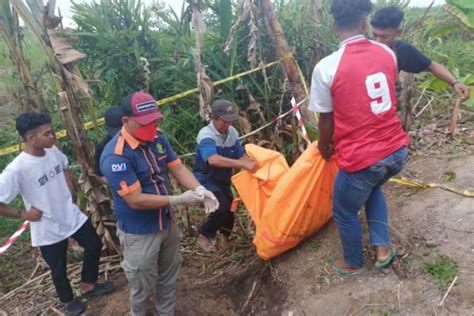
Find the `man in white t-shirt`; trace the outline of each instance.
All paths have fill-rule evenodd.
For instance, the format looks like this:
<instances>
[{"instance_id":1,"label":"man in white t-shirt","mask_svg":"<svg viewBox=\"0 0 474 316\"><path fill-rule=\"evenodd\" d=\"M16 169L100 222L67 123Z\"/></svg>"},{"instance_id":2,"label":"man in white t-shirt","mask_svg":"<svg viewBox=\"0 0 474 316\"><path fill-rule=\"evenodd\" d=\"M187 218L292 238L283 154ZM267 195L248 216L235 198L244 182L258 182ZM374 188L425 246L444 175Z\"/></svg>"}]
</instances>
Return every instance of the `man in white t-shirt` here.
<instances>
[{"instance_id":1,"label":"man in white t-shirt","mask_svg":"<svg viewBox=\"0 0 474 316\"><path fill-rule=\"evenodd\" d=\"M18 218L31 222L31 236L32 246L39 247L42 255L51 270L52 279L60 300L64 304L67 315L80 315L85 309L85 305L78 299L74 297L67 275L67 258L68 238L72 236L84 250L80 290L83 298L89 298L107 293L113 290L112 282L97 283L99 262L102 244L89 220L74 203L72 177L69 167L67 157L54 145L56 140L49 115L41 113L28 112L20 115L16 121L16 129L25 141L25 149L0 173L0 215L5 217ZM20 194L28 211L22 212L7 205Z\"/></svg>"}]
</instances>

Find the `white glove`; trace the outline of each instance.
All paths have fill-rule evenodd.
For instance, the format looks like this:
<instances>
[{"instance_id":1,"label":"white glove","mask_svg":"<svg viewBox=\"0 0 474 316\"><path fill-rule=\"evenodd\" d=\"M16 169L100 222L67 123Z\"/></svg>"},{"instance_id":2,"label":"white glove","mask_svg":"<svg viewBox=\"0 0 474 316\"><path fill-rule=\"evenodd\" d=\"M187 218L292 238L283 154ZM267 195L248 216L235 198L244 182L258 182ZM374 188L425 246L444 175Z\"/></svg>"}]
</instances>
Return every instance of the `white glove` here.
<instances>
[{"instance_id":1,"label":"white glove","mask_svg":"<svg viewBox=\"0 0 474 316\"><path fill-rule=\"evenodd\" d=\"M176 195L170 196L170 206L183 205L197 205L202 203L204 199L204 196L197 194L195 191L189 190L180 195Z\"/></svg>"},{"instance_id":2,"label":"white glove","mask_svg":"<svg viewBox=\"0 0 474 316\"><path fill-rule=\"evenodd\" d=\"M198 195L203 197L203 202L205 209L205 213L208 214L216 211L219 207L219 203L217 199L212 192L208 190L203 186L198 186L194 191Z\"/></svg>"}]
</instances>

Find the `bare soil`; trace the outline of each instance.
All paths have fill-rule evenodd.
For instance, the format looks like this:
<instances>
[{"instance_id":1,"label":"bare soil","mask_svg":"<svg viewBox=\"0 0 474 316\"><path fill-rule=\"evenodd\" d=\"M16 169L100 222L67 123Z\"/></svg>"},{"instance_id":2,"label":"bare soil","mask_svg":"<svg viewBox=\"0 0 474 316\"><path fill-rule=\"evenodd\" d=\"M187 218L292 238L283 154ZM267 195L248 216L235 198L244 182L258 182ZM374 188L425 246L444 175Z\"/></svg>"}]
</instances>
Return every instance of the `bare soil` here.
<instances>
[{"instance_id":1,"label":"bare soil","mask_svg":"<svg viewBox=\"0 0 474 316\"><path fill-rule=\"evenodd\" d=\"M319 241L321 247L316 251L310 251L311 240L307 241L298 249L281 257L276 267L281 278L285 280L290 293L285 310L296 315L340 315L393 314L414 315L441 314L474 315L474 273L472 273L472 263L474 259L474 200L438 189L417 190L389 184L385 188L390 210L391 230L393 241L400 254L390 269L379 271L373 268L374 259L371 251L367 249L367 259L368 273L363 277L342 280L337 277L328 277L324 272L324 265L329 259L339 257L341 252L335 225L331 222L322 231L312 238ZM442 182L447 170L456 174L456 178L450 185L474 191L474 175L472 171L474 156L470 155L453 159L422 158L410 162L404 173L414 175L420 180L427 182ZM457 264L459 269L458 280L441 309L438 305L446 291L442 290L432 282L431 276L422 269L423 264L438 259L440 255L450 256Z\"/></svg>"},{"instance_id":2,"label":"bare soil","mask_svg":"<svg viewBox=\"0 0 474 316\"><path fill-rule=\"evenodd\" d=\"M373 267L374 260L373 253L366 240L366 260L368 271L363 277L343 279L327 275L324 271L324 266L329 260L340 257L341 248L335 224L331 221L319 232L296 248L269 262L249 257L250 263L228 274L218 277L202 273L202 258L186 257L178 284L176 315L365 315L369 314L382 315L438 315L474 315L474 274L471 269L474 258L474 200L439 189L421 190L387 183L385 190L390 210L391 230L393 241L398 250L398 256L390 268L380 271ZM425 182L447 183L451 186L474 191L474 156L470 153L459 157L418 157L410 161L402 175ZM431 275L423 270L423 263L436 261L443 254L453 259L458 265L458 279L442 308L438 305L446 291L433 283ZM122 278L119 282L120 289L107 297L90 303L90 313L125 315L128 310L128 289ZM450 175L450 183L446 179L446 174Z\"/></svg>"},{"instance_id":3,"label":"bare soil","mask_svg":"<svg viewBox=\"0 0 474 316\"><path fill-rule=\"evenodd\" d=\"M328 275L323 271L326 263L341 256L341 248L335 224L331 221L323 229L294 249L269 262L264 262L257 257L251 245L240 237L235 242L233 254L212 256L199 252L192 245L192 237L187 237L183 242L184 262L178 284L176 315L474 315L474 274L471 269L474 259L474 199L436 188L422 190L390 183L384 186L389 207L391 235L398 254L392 266L381 271L374 268L374 255L367 242L365 252L368 272L360 277L343 279ZM408 178L429 183L440 183L474 192L474 147L462 141L442 142L431 146L432 151L415 151L402 175ZM88 302L87 315L125 315L129 312L128 284L121 272L112 275L117 290L109 295ZM458 280L450 292L443 306L438 306L446 291L433 282L433 277L422 268L425 263L437 260L441 256L448 256L458 265ZM18 295L16 299L31 300L28 304L37 304L37 309L32 314L54 314L53 309L41 303L45 296L51 297L55 294L51 291L28 297ZM20 300L15 309L4 310L9 315L22 315ZM237 234L241 235L240 228L236 227Z\"/></svg>"}]
</instances>

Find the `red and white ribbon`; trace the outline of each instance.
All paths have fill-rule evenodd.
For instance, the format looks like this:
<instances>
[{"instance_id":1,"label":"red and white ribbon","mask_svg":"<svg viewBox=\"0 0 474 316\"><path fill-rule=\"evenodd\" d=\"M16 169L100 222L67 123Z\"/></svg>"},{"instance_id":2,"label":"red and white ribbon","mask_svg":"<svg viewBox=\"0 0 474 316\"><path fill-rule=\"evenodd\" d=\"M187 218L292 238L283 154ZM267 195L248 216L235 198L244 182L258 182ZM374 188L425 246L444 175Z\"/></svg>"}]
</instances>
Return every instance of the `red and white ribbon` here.
<instances>
[{"instance_id":1,"label":"red and white ribbon","mask_svg":"<svg viewBox=\"0 0 474 316\"><path fill-rule=\"evenodd\" d=\"M304 100L298 103L296 101L294 97L291 100L291 104L293 108L293 111L298 121L298 126L300 127L302 134L303 137L306 141L308 145L311 143L307 132L304 123L304 121L300 112L299 107L304 101Z\"/></svg>"},{"instance_id":2,"label":"red and white ribbon","mask_svg":"<svg viewBox=\"0 0 474 316\"><path fill-rule=\"evenodd\" d=\"M24 221L26 222L23 222L14 234L7 240L6 240L0 248L0 254L3 254L19 237L28 227L29 225L29 221Z\"/></svg>"}]
</instances>

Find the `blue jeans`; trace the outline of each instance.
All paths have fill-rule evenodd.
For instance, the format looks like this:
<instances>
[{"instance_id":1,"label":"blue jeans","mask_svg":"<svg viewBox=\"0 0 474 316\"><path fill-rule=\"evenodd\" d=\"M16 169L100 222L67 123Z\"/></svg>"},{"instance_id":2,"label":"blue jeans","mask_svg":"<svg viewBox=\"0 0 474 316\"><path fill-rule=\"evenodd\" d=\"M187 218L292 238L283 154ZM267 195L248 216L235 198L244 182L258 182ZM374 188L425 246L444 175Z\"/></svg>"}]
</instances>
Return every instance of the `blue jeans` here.
<instances>
[{"instance_id":1,"label":"blue jeans","mask_svg":"<svg viewBox=\"0 0 474 316\"><path fill-rule=\"evenodd\" d=\"M391 177L401 171L407 160L408 156L408 151L405 146L383 159L365 169L352 173L348 173L341 170L337 174L334 186L333 199L333 217L338 227L343 249L345 262L352 267L357 268L364 267L363 256L362 235L361 226L358 213L362 206L366 205L366 217L368 222L370 243L373 246L390 246L390 239L388 221L387 206L381 186Z\"/></svg>"}]
</instances>

